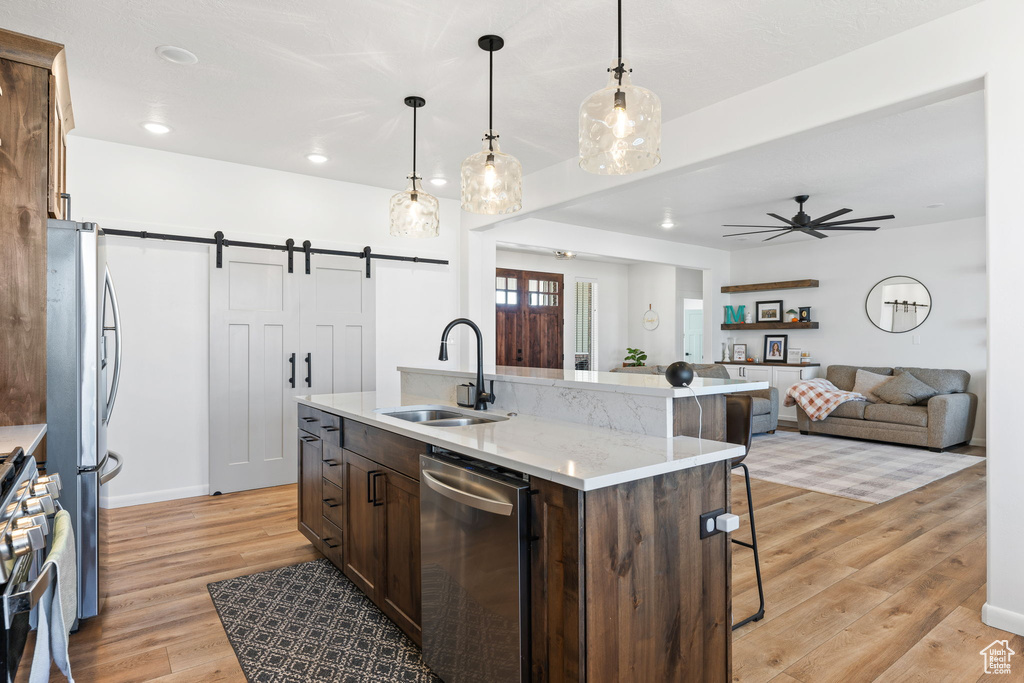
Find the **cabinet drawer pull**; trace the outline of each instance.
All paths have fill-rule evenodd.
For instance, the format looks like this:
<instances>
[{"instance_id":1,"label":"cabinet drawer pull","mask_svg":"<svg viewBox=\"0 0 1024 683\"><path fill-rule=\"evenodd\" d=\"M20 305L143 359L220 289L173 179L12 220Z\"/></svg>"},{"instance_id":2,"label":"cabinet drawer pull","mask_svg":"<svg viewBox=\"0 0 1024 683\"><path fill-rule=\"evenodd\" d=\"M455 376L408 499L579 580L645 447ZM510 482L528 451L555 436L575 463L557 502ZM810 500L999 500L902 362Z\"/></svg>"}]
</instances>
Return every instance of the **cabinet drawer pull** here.
<instances>
[{"instance_id":1,"label":"cabinet drawer pull","mask_svg":"<svg viewBox=\"0 0 1024 683\"><path fill-rule=\"evenodd\" d=\"M315 441L319 441L319 438L314 436L307 436L305 435L300 437L301 439L307 443L313 442Z\"/></svg>"},{"instance_id":2,"label":"cabinet drawer pull","mask_svg":"<svg viewBox=\"0 0 1024 683\"><path fill-rule=\"evenodd\" d=\"M323 541L326 546L333 549L333 548L337 548L340 544L334 544L330 543L328 539L324 537Z\"/></svg>"},{"instance_id":3,"label":"cabinet drawer pull","mask_svg":"<svg viewBox=\"0 0 1024 683\"><path fill-rule=\"evenodd\" d=\"M334 503L332 499L323 499L322 502L326 504L327 504L327 506L331 508L338 507L340 503Z\"/></svg>"},{"instance_id":4,"label":"cabinet drawer pull","mask_svg":"<svg viewBox=\"0 0 1024 683\"><path fill-rule=\"evenodd\" d=\"M331 467L335 467L339 465L340 463L334 461L328 460L323 460L324 464L326 464Z\"/></svg>"},{"instance_id":5,"label":"cabinet drawer pull","mask_svg":"<svg viewBox=\"0 0 1024 683\"><path fill-rule=\"evenodd\" d=\"M373 472L372 481L372 500L373 506L384 506L384 500L378 500L377 485L377 481L379 476L384 476L384 473L380 471Z\"/></svg>"},{"instance_id":6,"label":"cabinet drawer pull","mask_svg":"<svg viewBox=\"0 0 1024 683\"><path fill-rule=\"evenodd\" d=\"M317 418L311 417L302 417L301 419L307 423L312 422L317 422Z\"/></svg>"},{"instance_id":7,"label":"cabinet drawer pull","mask_svg":"<svg viewBox=\"0 0 1024 683\"><path fill-rule=\"evenodd\" d=\"M335 432L340 431L338 427L329 426L331 427L324 427L323 430L329 432Z\"/></svg>"}]
</instances>

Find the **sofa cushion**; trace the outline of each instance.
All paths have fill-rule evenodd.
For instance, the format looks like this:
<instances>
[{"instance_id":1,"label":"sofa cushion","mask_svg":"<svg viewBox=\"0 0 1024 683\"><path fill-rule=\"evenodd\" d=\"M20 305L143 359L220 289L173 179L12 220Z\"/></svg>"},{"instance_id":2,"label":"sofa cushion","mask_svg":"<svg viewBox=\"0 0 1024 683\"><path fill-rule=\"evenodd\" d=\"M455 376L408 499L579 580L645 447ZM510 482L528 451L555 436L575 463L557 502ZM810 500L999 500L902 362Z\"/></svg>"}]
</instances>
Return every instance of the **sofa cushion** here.
<instances>
[{"instance_id":1,"label":"sofa cushion","mask_svg":"<svg viewBox=\"0 0 1024 683\"><path fill-rule=\"evenodd\" d=\"M927 408L922 406L887 404L867 404L864 413L864 420L923 427L927 427L928 419L928 413Z\"/></svg>"},{"instance_id":2,"label":"sofa cushion","mask_svg":"<svg viewBox=\"0 0 1024 683\"><path fill-rule=\"evenodd\" d=\"M936 389L927 384L908 372L903 372L877 387L874 392L877 397L886 403L910 406L933 397L939 393Z\"/></svg>"},{"instance_id":3,"label":"sofa cushion","mask_svg":"<svg viewBox=\"0 0 1024 683\"><path fill-rule=\"evenodd\" d=\"M827 368L826 375L826 379L838 388L845 391L852 391L856 381L856 370L862 369L875 374L890 376L894 374L892 368L888 367L854 366L846 365L831 365Z\"/></svg>"},{"instance_id":4,"label":"sofa cushion","mask_svg":"<svg viewBox=\"0 0 1024 683\"><path fill-rule=\"evenodd\" d=\"M890 376L873 373L863 369L857 369L856 374L856 379L853 391L862 394L869 402L874 403L880 402L878 398L873 391L883 383L889 380Z\"/></svg>"},{"instance_id":5,"label":"sofa cushion","mask_svg":"<svg viewBox=\"0 0 1024 683\"><path fill-rule=\"evenodd\" d=\"M752 397L752 415L757 416L757 415L771 414L771 400L767 398L757 397Z\"/></svg>"},{"instance_id":6,"label":"sofa cushion","mask_svg":"<svg viewBox=\"0 0 1024 683\"><path fill-rule=\"evenodd\" d=\"M726 366L719 364L693 364L695 374L699 377L706 378L731 379Z\"/></svg>"},{"instance_id":7,"label":"sofa cushion","mask_svg":"<svg viewBox=\"0 0 1024 683\"><path fill-rule=\"evenodd\" d=\"M894 369L897 374L908 372L921 381L932 387L940 394L963 393L967 391L971 373L962 370L936 369L909 367L898 367Z\"/></svg>"},{"instance_id":8,"label":"sofa cushion","mask_svg":"<svg viewBox=\"0 0 1024 683\"><path fill-rule=\"evenodd\" d=\"M857 419L865 419L865 407L869 405L866 401L856 400L843 402L829 414L829 418L833 417Z\"/></svg>"}]
</instances>

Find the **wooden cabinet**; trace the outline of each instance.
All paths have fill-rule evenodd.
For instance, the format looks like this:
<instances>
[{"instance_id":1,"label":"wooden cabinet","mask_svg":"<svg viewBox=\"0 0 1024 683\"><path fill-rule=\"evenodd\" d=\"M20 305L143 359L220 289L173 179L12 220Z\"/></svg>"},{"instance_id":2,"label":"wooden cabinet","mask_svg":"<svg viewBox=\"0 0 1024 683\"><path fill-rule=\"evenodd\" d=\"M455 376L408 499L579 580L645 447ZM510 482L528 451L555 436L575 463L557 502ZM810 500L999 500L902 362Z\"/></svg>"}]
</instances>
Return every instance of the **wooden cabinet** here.
<instances>
[{"instance_id":1,"label":"wooden cabinet","mask_svg":"<svg viewBox=\"0 0 1024 683\"><path fill-rule=\"evenodd\" d=\"M299 529L317 548L321 547L322 487L322 477L321 468L323 447L320 438L300 430L298 448L299 485L298 490L298 521Z\"/></svg>"},{"instance_id":2,"label":"wooden cabinet","mask_svg":"<svg viewBox=\"0 0 1024 683\"><path fill-rule=\"evenodd\" d=\"M62 215L53 210L52 199L65 189L64 160L64 135L74 127L62 45L0 29L0 292L0 320L4 321L0 329L0 425L46 423L46 233L48 217ZM45 442L37 452L37 458L45 460Z\"/></svg>"},{"instance_id":3,"label":"wooden cabinet","mask_svg":"<svg viewBox=\"0 0 1024 683\"><path fill-rule=\"evenodd\" d=\"M421 642L420 526L418 468L419 456L430 449L426 444L365 424L342 418L301 404L298 408L299 462L298 525L301 532L417 643Z\"/></svg>"}]
</instances>

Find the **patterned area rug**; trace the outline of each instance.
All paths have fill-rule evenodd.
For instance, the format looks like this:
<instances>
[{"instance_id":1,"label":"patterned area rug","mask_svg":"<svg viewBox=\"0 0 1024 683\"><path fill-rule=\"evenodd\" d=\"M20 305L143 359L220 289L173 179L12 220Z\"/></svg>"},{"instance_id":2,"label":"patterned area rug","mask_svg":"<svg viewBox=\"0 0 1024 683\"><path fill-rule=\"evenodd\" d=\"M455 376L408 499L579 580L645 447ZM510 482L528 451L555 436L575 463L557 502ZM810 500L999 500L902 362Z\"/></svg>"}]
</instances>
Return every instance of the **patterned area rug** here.
<instances>
[{"instance_id":1,"label":"patterned area rug","mask_svg":"<svg viewBox=\"0 0 1024 683\"><path fill-rule=\"evenodd\" d=\"M774 434L761 434L754 437L746 463L753 478L872 503L881 503L983 461L982 457L947 452L935 453L923 448L814 435L802 435L797 432L779 431Z\"/></svg>"},{"instance_id":2,"label":"patterned area rug","mask_svg":"<svg viewBox=\"0 0 1024 683\"><path fill-rule=\"evenodd\" d=\"M377 683L381 681L420 683L441 683L422 660L419 648L395 625L350 581L325 558L270 571L209 584L208 588L223 625L246 677L252 683Z\"/></svg>"}]
</instances>

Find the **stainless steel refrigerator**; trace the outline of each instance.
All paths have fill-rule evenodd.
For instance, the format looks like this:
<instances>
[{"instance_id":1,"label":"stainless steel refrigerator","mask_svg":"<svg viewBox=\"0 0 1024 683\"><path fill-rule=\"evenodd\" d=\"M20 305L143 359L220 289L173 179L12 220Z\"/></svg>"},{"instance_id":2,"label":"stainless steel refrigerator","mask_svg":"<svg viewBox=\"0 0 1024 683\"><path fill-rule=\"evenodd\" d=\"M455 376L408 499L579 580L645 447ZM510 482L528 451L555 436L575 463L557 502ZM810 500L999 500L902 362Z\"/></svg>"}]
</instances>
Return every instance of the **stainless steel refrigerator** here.
<instances>
[{"instance_id":1,"label":"stainless steel refrigerator","mask_svg":"<svg viewBox=\"0 0 1024 683\"><path fill-rule=\"evenodd\" d=\"M71 513L77 545L79 620L98 615L104 597L101 588L101 553L105 552L105 515L99 506L100 487L120 472L122 457L107 448L107 428L114 407L121 370L121 325L115 290L107 268L103 232L96 224L50 219L47 234L47 414L46 472L59 474L63 483L60 503Z\"/></svg>"}]
</instances>

